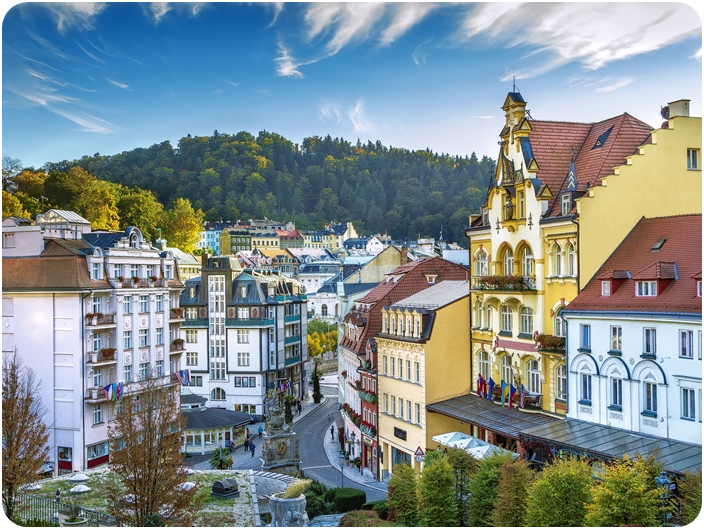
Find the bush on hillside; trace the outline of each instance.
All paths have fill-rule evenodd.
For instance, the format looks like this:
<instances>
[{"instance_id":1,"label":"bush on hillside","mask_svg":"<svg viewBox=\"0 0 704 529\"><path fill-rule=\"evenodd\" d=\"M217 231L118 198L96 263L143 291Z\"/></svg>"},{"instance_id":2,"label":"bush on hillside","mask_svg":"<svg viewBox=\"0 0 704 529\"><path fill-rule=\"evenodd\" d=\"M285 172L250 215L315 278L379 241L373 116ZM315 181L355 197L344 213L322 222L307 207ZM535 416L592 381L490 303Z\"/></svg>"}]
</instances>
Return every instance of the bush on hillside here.
<instances>
[{"instance_id":1,"label":"bush on hillside","mask_svg":"<svg viewBox=\"0 0 704 529\"><path fill-rule=\"evenodd\" d=\"M393 526L392 522L381 520L376 512L369 510L357 510L346 513L339 522L339 527L368 527Z\"/></svg>"},{"instance_id":2,"label":"bush on hillside","mask_svg":"<svg viewBox=\"0 0 704 529\"><path fill-rule=\"evenodd\" d=\"M354 510L359 510L366 501L366 493L363 491L358 489L345 487L338 489L334 497L334 501L336 512L341 513L345 513Z\"/></svg>"}]
</instances>

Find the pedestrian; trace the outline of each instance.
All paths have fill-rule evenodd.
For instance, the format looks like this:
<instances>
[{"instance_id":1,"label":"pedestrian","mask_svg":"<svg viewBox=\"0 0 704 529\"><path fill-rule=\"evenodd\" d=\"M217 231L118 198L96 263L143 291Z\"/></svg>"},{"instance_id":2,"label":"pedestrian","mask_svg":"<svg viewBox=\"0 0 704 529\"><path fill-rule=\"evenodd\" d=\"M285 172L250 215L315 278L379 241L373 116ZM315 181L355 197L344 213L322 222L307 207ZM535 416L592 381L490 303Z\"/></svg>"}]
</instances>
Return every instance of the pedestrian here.
<instances>
[{"instance_id":1,"label":"pedestrian","mask_svg":"<svg viewBox=\"0 0 704 529\"><path fill-rule=\"evenodd\" d=\"M330 430L331 435L331 439L335 440L334 439L334 427L335 426L331 425Z\"/></svg>"},{"instance_id":2,"label":"pedestrian","mask_svg":"<svg viewBox=\"0 0 704 529\"><path fill-rule=\"evenodd\" d=\"M233 461L232 457L229 457L228 462L228 468L231 469L232 469Z\"/></svg>"},{"instance_id":3,"label":"pedestrian","mask_svg":"<svg viewBox=\"0 0 704 529\"><path fill-rule=\"evenodd\" d=\"M302 412L302 405L300 401L298 403L298 414L300 415Z\"/></svg>"},{"instance_id":4,"label":"pedestrian","mask_svg":"<svg viewBox=\"0 0 704 529\"><path fill-rule=\"evenodd\" d=\"M254 457L255 450L255 446L254 443L250 443L249 445L251 453L251 457Z\"/></svg>"},{"instance_id":5,"label":"pedestrian","mask_svg":"<svg viewBox=\"0 0 704 529\"><path fill-rule=\"evenodd\" d=\"M261 438L263 433L263 428L260 426L258 429L258 434L259 438Z\"/></svg>"},{"instance_id":6,"label":"pedestrian","mask_svg":"<svg viewBox=\"0 0 704 529\"><path fill-rule=\"evenodd\" d=\"M249 446L249 440L247 439L245 439L244 444L244 449L245 451L248 450Z\"/></svg>"}]
</instances>

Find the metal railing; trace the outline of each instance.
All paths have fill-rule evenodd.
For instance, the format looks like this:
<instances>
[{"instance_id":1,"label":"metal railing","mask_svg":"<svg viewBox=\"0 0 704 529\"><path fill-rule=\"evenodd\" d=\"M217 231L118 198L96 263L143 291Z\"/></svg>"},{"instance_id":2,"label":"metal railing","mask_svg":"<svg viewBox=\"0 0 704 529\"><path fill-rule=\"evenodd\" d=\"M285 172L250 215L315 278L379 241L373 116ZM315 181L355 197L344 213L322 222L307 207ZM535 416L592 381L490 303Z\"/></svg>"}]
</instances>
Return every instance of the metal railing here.
<instances>
[{"instance_id":1,"label":"metal railing","mask_svg":"<svg viewBox=\"0 0 704 529\"><path fill-rule=\"evenodd\" d=\"M19 499L16 511L18 519L26 521L41 521L49 523L58 523L59 519L59 511L64 512L70 510L70 505L66 503L27 493L22 495ZM85 508L80 506L79 511L79 516L89 519L87 525L91 527L104 526L116 526L116 521L114 517L106 513Z\"/></svg>"}]
</instances>

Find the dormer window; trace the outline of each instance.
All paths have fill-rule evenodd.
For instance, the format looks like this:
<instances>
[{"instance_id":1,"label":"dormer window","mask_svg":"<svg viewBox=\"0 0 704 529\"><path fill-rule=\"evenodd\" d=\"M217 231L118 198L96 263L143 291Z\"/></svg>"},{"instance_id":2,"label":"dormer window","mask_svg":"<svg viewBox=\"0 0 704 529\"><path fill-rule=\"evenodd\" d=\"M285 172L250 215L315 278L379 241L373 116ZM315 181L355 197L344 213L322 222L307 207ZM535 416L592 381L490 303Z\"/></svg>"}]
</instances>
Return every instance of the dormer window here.
<instances>
[{"instance_id":1,"label":"dormer window","mask_svg":"<svg viewBox=\"0 0 704 529\"><path fill-rule=\"evenodd\" d=\"M430 286L431 285L436 283L437 275L426 275L427 282Z\"/></svg>"},{"instance_id":2,"label":"dormer window","mask_svg":"<svg viewBox=\"0 0 704 529\"><path fill-rule=\"evenodd\" d=\"M657 294L657 281L636 281L636 297L655 297Z\"/></svg>"},{"instance_id":3,"label":"dormer window","mask_svg":"<svg viewBox=\"0 0 704 529\"><path fill-rule=\"evenodd\" d=\"M563 194L561 198L561 215L564 216L568 215L572 207L570 194Z\"/></svg>"},{"instance_id":4,"label":"dormer window","mask_svg":"<svg viewBox=\"0 0 704 529\"><path fill-rule=\"evenodd\" d=\"M697 297L702 297L702 280L697 280L696 283L696 287Z\"/></svg>"},{"instance_id":5,"label":"dormer window","mask_svg":"<svg viewBox=\"0 0 704 529\"><path fill-rule=\"evenodd\" d=\"M609 297L611 293L611 282L607 280L608 281L602 281L601 284L601 295L605 297Z\"/></svg>"}]
</instances>

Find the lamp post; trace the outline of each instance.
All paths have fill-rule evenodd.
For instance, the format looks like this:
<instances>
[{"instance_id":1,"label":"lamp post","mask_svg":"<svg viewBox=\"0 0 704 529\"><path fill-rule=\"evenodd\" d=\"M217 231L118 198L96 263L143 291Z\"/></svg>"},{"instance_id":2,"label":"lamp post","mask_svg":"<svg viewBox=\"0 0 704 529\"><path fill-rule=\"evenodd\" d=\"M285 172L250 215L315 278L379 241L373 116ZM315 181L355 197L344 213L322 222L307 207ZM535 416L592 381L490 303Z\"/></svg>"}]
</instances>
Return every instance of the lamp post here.
<instances>
[{"instance_id":1,"label":"lamp post","mask_svg":"<svg viewBox=\"0 0 704 529\"><path fill-rule=\"evenodd\" d=\"M341 450L339 455L340 461L341 482L341 488L344 488L344 469L345 455L344 450Z\"/></svg>"},{"instance_id":2,"label":"lamp post","mask_svg":"<svg viewBox=\"0 0 704 529\"><path fill-rule=\"evenodd\" d=\"M671 495L671 491L675 485L671 483L666 474L663 470L660 475L654 479L658 489L661 492L660 497L662 502L663 510L663 527L666 527L668 518L667 509L667 502Z\"/></svg>"}]
</instances>

